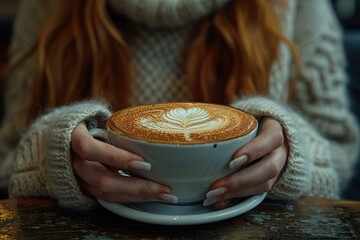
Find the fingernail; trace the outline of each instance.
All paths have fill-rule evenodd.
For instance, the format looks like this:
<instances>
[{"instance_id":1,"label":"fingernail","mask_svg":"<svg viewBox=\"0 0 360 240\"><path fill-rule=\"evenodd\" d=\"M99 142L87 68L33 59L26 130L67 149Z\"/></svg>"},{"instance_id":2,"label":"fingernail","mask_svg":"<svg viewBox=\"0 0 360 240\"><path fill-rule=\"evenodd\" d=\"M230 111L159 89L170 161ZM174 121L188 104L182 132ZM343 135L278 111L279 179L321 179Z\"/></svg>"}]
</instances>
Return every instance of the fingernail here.
<instances>
[{"instance_id":1,"label":"fingernail","mask_svg":"<svg viewBox=\"0 0 360 240\"><path fill-rule=\"evenodd\" d=\"M245 164L248 159L248 157L246 155L242 155L232 160L229 165L231 169L237 169L241 167L241 166Z\"/></svg>"},{"instance_id":2,"label":"fingernail","mask_svg":"<svg viewBox=\"0 0 360 240\"><path fill-rule=\"evenodd\" d=\"M178 203L178 198L176 196L169 194L167 194L163 193L165 194L160 194L159 197L159 199L165 202L174 204Z\"/></svg>"},{"instance_id":3,"label":"fingernail","mask_svg":"<svg viewBox=\"0 0 360 240\"><path fill-rule=\"evenodd\" d=\"M146 171L150 171L151 169L151 164L147 162L141 161L132 161L129 163L129 167L134 170Z\"/></svg>"},{"instance_id":4,"label":"fingernail","mask_svg":"<svg viewBox=\"0 0 360 240\"><path fill-rule=\"evenodd\" d=\"M214 189L210 191L206 194L207 199L208 198L210 198L224 194L227 190L227 188L225 187L221 187L219 188Z\"/></svg>"},{"instance_id":5,"label":"fingernail","mask_svg":"<svg viewBox=\"0 0 360 240\"><path fill-rule=\"evenodd\" d=\"M203 201L203 205L204 207L209 206L217 202L222 198L218 197L211 197L209 198L208 198Z\"/></svg>"}]
</instances>

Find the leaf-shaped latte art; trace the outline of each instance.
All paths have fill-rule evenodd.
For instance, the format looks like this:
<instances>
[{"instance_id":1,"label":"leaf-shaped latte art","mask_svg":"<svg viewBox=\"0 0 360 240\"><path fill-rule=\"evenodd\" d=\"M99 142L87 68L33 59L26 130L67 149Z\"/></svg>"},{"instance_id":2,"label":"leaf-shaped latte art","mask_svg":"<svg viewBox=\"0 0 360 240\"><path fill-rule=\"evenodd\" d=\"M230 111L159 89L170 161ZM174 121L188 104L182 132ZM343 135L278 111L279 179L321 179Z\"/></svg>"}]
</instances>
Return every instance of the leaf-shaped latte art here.
<instances>
[{"instance_id":1,"label":"leaf-shaped latte art","mask_svg":"<svg viewBox=\"0 0 360 240\"><path fill-rule=\"evenodd\" d=\"M195 125L198 123L204 122L210 118L209 114L203 109L195 107L187 110L183 108L179 108L173 109L163 115L164 119L168 122L173 124L175 127L175 125L179 125L181 127L185 128L190 125Z\"/></svg>"},{"instance_id":2,"label":"leaf-shaped latte art","mask_svg":"<svg viewBox=\"0 0 360 240\"><path fill-rule=\"evenodd\" d=\"M142 118L141 123L145 128L153 129L164 132L176 132L183 133L185 137L186 141L191 141L190 134L193 132L197 132L201 131L210 130L217 126L223 124L224 120L220 118L215 119L211 119L210 114L205 110L201 108L197 107L187 109L181 108L176 108L169 111L165 113L159 118L155 116L152 118Z\"/></svg>"}]
</instances>

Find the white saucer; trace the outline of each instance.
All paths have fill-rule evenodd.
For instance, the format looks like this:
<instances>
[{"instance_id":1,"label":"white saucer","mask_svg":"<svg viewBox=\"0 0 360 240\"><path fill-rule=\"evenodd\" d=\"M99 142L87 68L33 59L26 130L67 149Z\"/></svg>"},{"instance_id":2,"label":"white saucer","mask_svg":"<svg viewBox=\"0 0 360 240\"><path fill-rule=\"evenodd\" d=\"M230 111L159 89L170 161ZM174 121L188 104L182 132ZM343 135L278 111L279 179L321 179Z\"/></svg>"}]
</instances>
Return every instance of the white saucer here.
<instances>
[{"instance_id":1,"label":"white saucer","mask_svg":"<svg viewBox=\"0 0 360 240\"><path fill-rule=\"evenodd\" d=\"M128 204L110 203L100 199L97 200L103 207L116 214L133 220L147 223L163 225L190 225L201 224L219 221L231 218L243 214L257 206L264 200L266 193L263 194L251 196L227 208L219 210L212 207L203 207L202 204L186 205L173 205L159 202L139 203Z\"/></svg>"}]
</instances>

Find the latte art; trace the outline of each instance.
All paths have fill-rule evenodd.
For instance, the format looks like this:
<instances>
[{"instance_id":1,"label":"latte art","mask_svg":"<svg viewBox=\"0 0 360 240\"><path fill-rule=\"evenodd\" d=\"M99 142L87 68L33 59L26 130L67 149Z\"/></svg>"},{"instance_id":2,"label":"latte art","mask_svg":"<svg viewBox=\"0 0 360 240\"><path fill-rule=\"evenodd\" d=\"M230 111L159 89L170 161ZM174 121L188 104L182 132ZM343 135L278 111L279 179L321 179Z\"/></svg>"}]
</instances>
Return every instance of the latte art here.
<instances>
[{"instance_id":1,"label":"latte art","mask_svg":"<svg viewBox=\"0 0 360 240\"><path fill-rule=\"evenodd\" d=\"M212 120L210 119L210 115L207 111L202 108L198 107L194 107L189 109L179 108L172 109L162 115L163 120L157 121L157 116L154 117L144 118L140 120L141 124L146 128L156 130L160 132L171 133L177 133L184 134L185 141L192 141L190 134L193 132L197 133L205 131L215 130L217 127L221 127L224 122L226 122L226 118L219 118Z\"/></svg>"},{"instance_id":2,"label":"latte art","mask_svg":"<svg viewBox=\"0 0 360 240\"><path fill-rule=\"evenodd\" d=\"M167 143L172 144L189 144L222 141L238 137L246 134L255 129L257 123L255 118L251 115L240 110L231 107L213 104L197 103L160 103L162 104L145 105L128 108L117 112L113 117L108 120L109 127L113 130L128 137L151 142Z\"/></svg>"}]
</instances>

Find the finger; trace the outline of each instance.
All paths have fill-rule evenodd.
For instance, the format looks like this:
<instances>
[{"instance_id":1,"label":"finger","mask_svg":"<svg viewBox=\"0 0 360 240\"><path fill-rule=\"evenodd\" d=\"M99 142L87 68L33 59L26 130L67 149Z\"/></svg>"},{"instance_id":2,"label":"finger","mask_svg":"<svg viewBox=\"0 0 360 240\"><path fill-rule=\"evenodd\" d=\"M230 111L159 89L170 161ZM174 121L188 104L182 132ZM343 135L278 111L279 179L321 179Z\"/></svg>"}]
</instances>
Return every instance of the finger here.
<instances>
[{"instance_id":1,"label":"finger","mask_svg":"<svg viewBox=\"0 0 360 240\"><path fill-rule=\"evenodd\" d=\"M287 150L286 146L284 145L265 156L259 161L250 166L219 180L212 185L212 190L207 193L207 199L203 202L204 206L211 205L219 202L216 206L220 208L228 204L229 203L223 201L252 195L266 192L270 190L280 174L286 162Z\"/></svg>"},{"instance_id":2,"label":"finger","mask_svg":"<svg viewBox=\"0 0 360 240\"><path fill-rule=\"evenodd\" d=\"M232 200L222 200L220 201L219 201L215 203L214 204L213 206L217 209L223 209L230 206L233 201L234 201L236 200L230 201Z\"/></svg>"},{"instance_id":3,"label":"finger","mask_svg":"<svg viewBox=\"0 0 360 240\"><path fill-rule=\"evenodd\" d=\"M268 180L257 185L252 186L245 188L239 189L235 191L231 191L226 194L222 196L222 200L228 200L233 199L250 196L258 194L262 194L262 193L270 191L277 179L277 177L275 177L273 178Z\"/></svg>"},{"instance_id":4,"label":"finger","mask_svg":"<svg viewBox=\"0 0 360 240\"><path fill-rule=\"evenodd\" d=\"M236 191L237 189L244 188L257 185L263 182L265 182L278 176L281 172L286 162L287 156L287 148L284 144L281 147L273 151L262 158L262 159L246 168L244 168L241 170L223 178L216 182L212 185L212 189L224 187L229 191Z\"/></svg>"},{"instance_id":5,"label":"finger","mask_svg":"<svg viewBox=\"0 0 360 240\"><path fill-rule=\"evenodd\" d=\"M283 145L284 143L284 137L282 128L280 124L275 120L270 118L266 118L262 123L260 127L258 135L255 138L235 152L233 159L242 163L240 164L248 163L252 161L260 158Z\"/></svg>"},{"instance_id":6,"label":"finger","mask_svg":"<svg viewBox=\"0 0 360 240\"><path fill-rule=\"evenodd\" d=\"M212 199L208 199L208 203L212 203L214 207L218 209L222 209L230 206L236 202L237 202L237 199L254 195L261 194L270 190L275 183L277 179L276 177L258 185L243 189L240 190L236 192L232 192L228 194L226 194L217 198Z\"/></svg>"},{"instance_id":7,"label":"finger","mask_svg":"<svg viewBox=\"0 0 360 240\"><path fill-rule=\"evenodd\" d=\"M71 144L74 152L82 158L90 161L94 161L102 163L112 167L123 169L146 170L150 170L150 164L146 163L140 156L95 139L89 134L88 130L84 124L79 124L74 130L72 136L72 140Z\"/></svg>"},{"instance_id":8,"label":"finger","mask_svg":"<svg viewBox=\"0 0 360 240\"><path fill-rule=\"evenodd\" d=\"M263 193L269 191L276 181L277 177L274 178L269 180L265 182L263 182L257 185L241 189L239 189L235 191L231 191L219 196L215 196L206 198L203 203L204 206L214 205L214 207L219 208L219 209L227 207L237 200L234 199L237 199Z\"/></svg>"},{"instance_id":9,"label":"finger","mask_svg":"<svg viewBox=\"0 0 360 240\"><path fill-rule=\"evenodd\" d=\"M81 180L79 180L79 184L83 190L84 190L89 193L93 196L97 198L102 199L109 202L116 202L125 203L138 202L155 201L159 201L168 203L172 203L173 204L178 202L177 197L174 196L169 193L165 192L161 192L152 194L148 194L147 192L141 192L137 195L131 195L123 192L115 193L111 193L99 191L98 189ZM150 192L149 187L147 186L143 188Z\"/></svg>"},{"instance_id":10,"label":"finger","mask_svg":"<svg viewBox=\"0 0 360 240\"><path fill-rule=\"evenodd\" d=\"M153 201L160 201L172 203L177 203L177 198L172 195L171 189L167 187L154 182L138 178L122 176L109 170L101 164L80 159L77 159L73 164L78 176L78 182L82 189L94 196L112 202L130 202ZM84 163L78 163L82 161Z\"/></svg>"}]
</instances>

